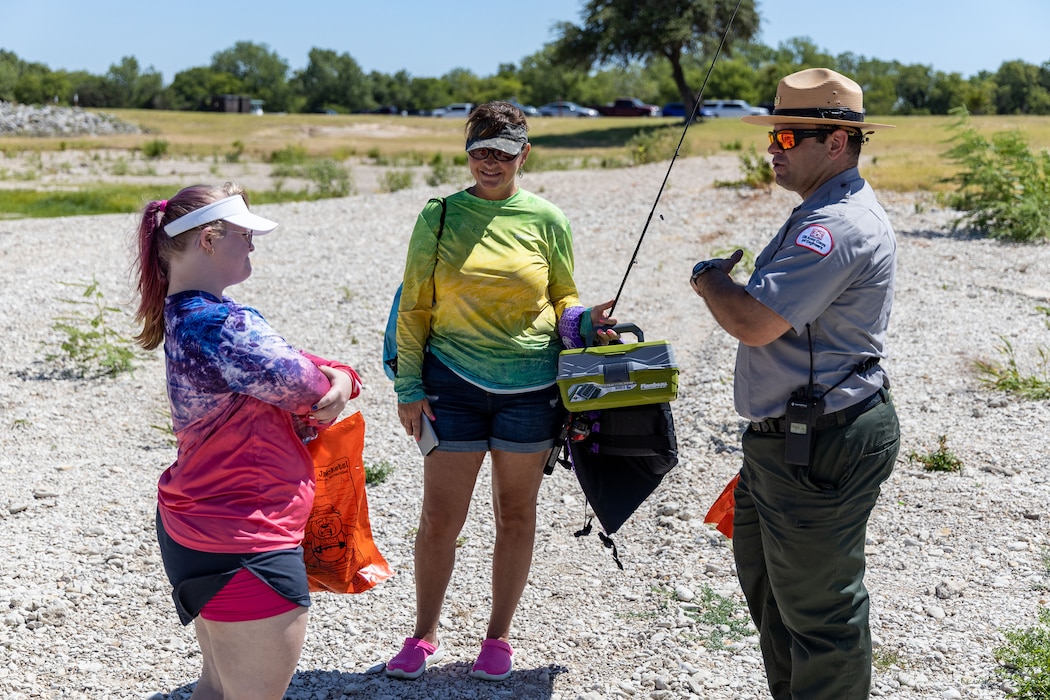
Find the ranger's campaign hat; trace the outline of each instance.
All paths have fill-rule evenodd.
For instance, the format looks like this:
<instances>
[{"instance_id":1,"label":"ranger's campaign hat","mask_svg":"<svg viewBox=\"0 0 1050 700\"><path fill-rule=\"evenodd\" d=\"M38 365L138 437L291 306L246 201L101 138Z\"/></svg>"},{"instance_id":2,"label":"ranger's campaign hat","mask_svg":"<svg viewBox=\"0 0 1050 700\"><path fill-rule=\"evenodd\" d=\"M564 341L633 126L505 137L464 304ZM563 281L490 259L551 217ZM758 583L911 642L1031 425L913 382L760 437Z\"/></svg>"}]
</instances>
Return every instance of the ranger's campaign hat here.
<instances>
[{"instance_id":1,"label":"ranger's campaign hat","mask_svg":"<svg viewBox=\"0 0 1050 700\"><path fill-rule=\"evenodd\" d=\"M864 121L863 94L861 87L851 79L827 68L811 68L794 73L783 78L778 85L773 112L768 115L743 116L741 120L749 124L768 125L792 123L834 125L855 128L862 131L889 128L894 126Z\"/></svg>"}]
</instances>

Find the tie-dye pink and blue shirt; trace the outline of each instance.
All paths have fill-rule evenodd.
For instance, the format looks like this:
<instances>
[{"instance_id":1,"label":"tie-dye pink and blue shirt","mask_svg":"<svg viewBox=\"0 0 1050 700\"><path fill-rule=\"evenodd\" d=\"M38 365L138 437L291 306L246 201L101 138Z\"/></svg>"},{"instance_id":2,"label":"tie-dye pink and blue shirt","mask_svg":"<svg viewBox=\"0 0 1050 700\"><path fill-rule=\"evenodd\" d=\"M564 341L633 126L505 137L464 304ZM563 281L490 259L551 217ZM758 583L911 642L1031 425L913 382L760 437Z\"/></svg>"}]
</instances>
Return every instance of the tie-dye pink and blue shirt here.
<instances>
[{"instance_id":1,"label":"tie-dye pink and blue shirt","mask_svg":"<svg viewBox=\"0 0 1050 700\"><path fill-rule=\"evenodd\" d=\"M549 201L521 189L507 200L493 201L478 198L463 190L446 198L445 227L438 241L440 203L430 203L419 215L409 245L397 328L398 372L394 387L402 404L424 398L420 369L425 346L462 377L491 391L508 392L538 389L555 382L558 354L562 348L557 324L567 309L579 306L573 274L574 263L571 230L565 215Z\"/></svg>"},{"instance_id":2,"label":"tie-dye pink and blue shirt","mask_svg":"<svg viewBox=\"0 0 1050 700\"><path fill-rule=\"evenodd\" d=\"M165 350L169 399L178 449L177 460L161 476L158 489L159 508L165 529L181 545L202 551L228 553L267 551L298 546L314 499L313 463L299 433L311 406L329 390L330 382L317 367L322 364L347 372L355 382L354 395L361 384L351 367L318 358L293 348L275 332L255 309L200 291L188 291L168 296L165 306Z\"/></svg>"}]
</instances>

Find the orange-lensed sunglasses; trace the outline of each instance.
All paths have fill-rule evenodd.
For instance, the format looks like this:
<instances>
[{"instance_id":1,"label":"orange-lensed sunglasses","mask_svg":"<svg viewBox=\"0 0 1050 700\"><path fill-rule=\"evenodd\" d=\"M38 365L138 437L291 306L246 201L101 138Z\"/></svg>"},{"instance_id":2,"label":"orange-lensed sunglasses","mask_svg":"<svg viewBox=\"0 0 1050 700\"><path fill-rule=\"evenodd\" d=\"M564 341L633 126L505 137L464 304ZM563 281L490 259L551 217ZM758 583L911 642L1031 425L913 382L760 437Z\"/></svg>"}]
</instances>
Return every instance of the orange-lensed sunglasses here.
<instances>
[{"instance_id":1,"label":"orange-lensed sunglasses","mask_svg":"<svg viewBox=\"0 0 1050 700\"><path fill-rule=\"evenodd\" d=\"M823 128L819 129L787 129L772 131L768 132L770 145L776 143L782 150L789 150L797 146L801 140L808 138L812 138L831 133L838 129L834 128Z\"/></svg>"}]
</instances>

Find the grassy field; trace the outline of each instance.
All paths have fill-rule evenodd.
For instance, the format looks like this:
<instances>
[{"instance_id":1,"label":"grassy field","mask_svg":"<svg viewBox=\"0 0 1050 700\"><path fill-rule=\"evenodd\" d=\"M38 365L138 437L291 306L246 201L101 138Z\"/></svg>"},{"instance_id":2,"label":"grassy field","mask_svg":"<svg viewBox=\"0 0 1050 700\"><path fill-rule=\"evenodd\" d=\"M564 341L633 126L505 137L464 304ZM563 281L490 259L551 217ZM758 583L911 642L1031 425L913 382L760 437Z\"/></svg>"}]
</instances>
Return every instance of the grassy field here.
<instances>
[{"instance_id":1,"label":"grassy field","mask_svg":"<svg viewBox=\"0 0 1050 700\"><path fill-rule=\"evenodd\" d=\"M274 114L256 115L142 110L105 110L120 119L141 126L142 134L95 137L36 138L11 136L0 137L0 153L11 159L43 151L108 152L140 155L153 142L165 142L167 159L222 159L235 152L241 160L269 163L274 153L292 148L310 158L330 158L340 162L356 159L389 164L426 164L437 154L462 158L463 122L438 118L367 115ZM582 119L532 118L529 133L535 148L529 162L532 170L630 166L639 142L649 144L663 160L671 157L682 133L682 125L675 118L622 118ZM890 117L873 120L894 123L897 129L875 132L865 150L864 174L877 188L901 191L943 191L954 167L942 156L948 148L954 117ZM690 126L680 155L697 156L728 152L766 151L766 129L731 120L712 119ZM974 117L974 124L986 137L1003 130L1020 129L1033 149L1050 148L1050 117L996 117ZM31 183L0 191L0 215L47 215L29 211L26 202L35 199ZM91 193L80 187L80 196L91 200ZM649 132L662 131L660 138Z\"/></svg>"}]
</instances>

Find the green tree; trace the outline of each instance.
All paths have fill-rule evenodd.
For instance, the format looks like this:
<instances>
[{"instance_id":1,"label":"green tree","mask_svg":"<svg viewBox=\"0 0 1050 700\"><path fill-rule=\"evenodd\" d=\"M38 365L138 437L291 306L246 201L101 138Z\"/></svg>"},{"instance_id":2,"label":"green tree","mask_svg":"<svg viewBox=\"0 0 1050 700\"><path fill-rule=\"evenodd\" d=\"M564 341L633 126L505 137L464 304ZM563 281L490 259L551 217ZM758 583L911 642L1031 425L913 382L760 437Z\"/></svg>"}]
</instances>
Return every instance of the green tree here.
<instances>
[{"instance_id":1,"label":"green tree","mask_svg":"<svg viewBox=\"0 0 1050 700\"><path fill-rule=\"evenodd\" d=\"M483 78L479 82L478 90L475 95L474 101L481 103L493 100L506 100L512 97L523 103L521 97L523 93L523 84L517 74L517 67L513 64L500 64L495 75Z\"/></svg>"},{"instance_id":2,"label":"green tree","mask_svg":"<svg viewBox=\"0 0 1050 700\"><path fill-rule=\"evenodd\" d=\"M50 104L56 101L62 104L69 104L72 92L72 86L65 72L52 72L46 65L38 63L24 64L13 90L15 100L28 104Z\"/></svg>"},{"instance_id":3,"label":"green tree","mask_svg":"<svg viewBox=\"0 0 1050 700\"><path fill-rule=\"evenodd\" d=\"M976 115L995 114L995 97L997 87L991 74L986 71L982 71L968 80L965 93L964 110L969 114Z\"/></svg>"},{"instance_id":4,"label":"green tree","mask_svg":"<svg viewBox=\"0 0 1050 700\"><path fill-rule=\"evenodd\" d=\"M743 99L755 104L764 100L761 92L756 70L745 61L737 58L720 60L714 67L707 89L705 98L714 99ZM784 71L784 75L794 71L798 68L792 68ZM773 93L767 99L771 102L776 89L774 85Z\"/></svg>"},{"instance_id":5,"label":"green tree","mask_svg":"<svg viewBox=\"0 0 1050 700\"><path fill-rule=\"evenodd\" d=\"M134 57L128 56L123 58L119 64L115 64L110 67L105 77L111 84L111 92L113 101L105 105L112 107L143 108L152 106L154 98L161 92L162 84L162 76L152 68L145 72L140 72L139 62Z\"/></svg>"},{"instance_id":6,"label":"green tree","mask_svg":"<svg viewBox=\"0 0 1050 700\"><path fill-rule=\"evenodd\" d=\"M15 87L22 69L23 61L14 53L0 48L0 100L5 101L15 101Z\"/></svg>"},{"instance_id":7,"label":"green tree","mask_svg":"<svg viewBox=\"0 0 1050 700\"><path fill-rule=\"evenodd\" d=\"M235 94L242 92L242 85L235 77L227 73L219 72L207 67L195 67L176 74L172 83L165 93L169 108L180 110L207 110L211 108L212 95Z\"/></svg>"},{"instance_id":8,"label":"green tree","mask_svg":"<svg viewBox=\"0 0 1050 700\"><path fill-rule=\"evenodd\" d=\"M1047 106L1047 88L1040 84L1041 72L1039 67L1019 60L1003 62L994 76L997 86L995 99L996 111L1001 114L1037 114L1046 112L1038 111Z\"/></svg>"},{"instance_id":9,"label":"green tree","mask_svg":"<svg viewBox=\"0 0 1050 700\"><path fill-rule=\"evenodd\" d=\"M293 107L293 94L288 81L288 63L274 52L270 51L267 45L242 41L237 43L231 48L213 54L211 67L214 71L227 73L237 79L242 91L254 98L263 100L267 111L291 111Z\"/></svg>"},{"instance_id":10,"label":"green tree","mask_svg":"<svg viewBox=\"0 0 1050 700\"><path fill-rule=\"evenodd\" d=\"M410 84L410 104L415 105L415 109L429 110L443 106L454 101L447 85L439 78L426 77L413 79Z\"/></svg>"},{"instance_id":11,"label":"green tree","mask_svg":"<svg viewBox=\"0 0 1050 700\"><path fill-rule=\"evenodd\" d=\"M309 51L309 60L306 68L295 76L293 84L305 100L303 112L320 112L333 105L342 107L349 111L362 110L377 106L372 95L370 82L357 62L348 53L338 54L332 50L315 49Z\"/></svg>"},{"instance_id":12,"label":"green tree","mask_svg":"<svg viewBox=\"0 0 1050 700\"><path fill-rule=\"evenodd\" d=\"M897 101L894 111L901 114L930 114L930 109L929 105L932 82L932 68L925 65L915 64L900 67L897 77Z\"/></svg>"},{"instance_id":13,"label":"green tree","mask_svg":"<svg viewBox=\"0 0 1050 700\"><path fill-rule=\"evenodd\" d=\"M848 74L862 87L865 112L870 115L885 115L893 113L897 100L897 76L900 66L895 62L888 62L877 59L870 59L861 56L856 61L852 71L842 71Z\"/></svg>"},{"instance_id":14,"label":"green tree","mask_svg":"<svg viewBox=\"0 0 1050 700\"><path fill-rule=\"evenodd\" d=\"M374 71L368 75L368 80L371 86L373 99L376 105L393 105L405 110L413 110L426 109L429 105L415 103L412 86L413 81L410 75L404 69L394 74L390 75Z\"/></svg>"},{"instance_id":15,"label":"green tree","mask_svg":"<svg viewBox=\"0 0 1050 700\"><path fill-rule=\"evenodd\" d=\"M469 69L459 67L451 70L440 78L446 84L451 97L451 101L458 102L478 102L478 94L481 83L481 79Z\"/></svg>"},{"instance_id":16,"label":"green tree","mask_svg":"<svg viewBox=\"0 0 1050 700\"><path fill-rule=\"evenodd\" d=\"M691 104L696 97L685 76L682 57L691 53L713 54L725 34L736 4L730 0L679 0L675 2L664 0L588 0L583 8L581 25L562 23L557 27L561 37L556 42L557 62L579 67L589 68L596 64L642 62L662 58L669 60L674 82L684 103ZM728 36L733 40L749 40L758 31L759 19L753 0L742 0Z\"/></svg>"},{"instance_id":17,"label":"green tree","mask_svg":"<svg viewBox=\"0 0 1050 700\"><path fill-rule=\"evenodd\" d=\"M966 105L967 83L958 72L946 73L938 71L933 76L931 83L928 103L930 114L947 114L953 109Z\"/></svg>"},{"instance_id":18,"label":"green tree","mask_svg":"<svg viewBox=\"0 0 1050 700\"><path fill-rule=\"evenodd\" d=\"M518 96L521 102L538 106L551 102L563 100L576 100L581 86L589 81L587 70L576 67L559 65L556 61L556 50L553 44L548 44L539 51L522 59L520 67L517 74L523 85L523 93Z\"/></svg>"}]
</instances>

